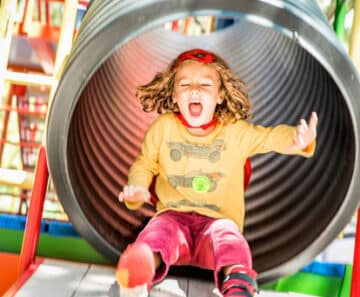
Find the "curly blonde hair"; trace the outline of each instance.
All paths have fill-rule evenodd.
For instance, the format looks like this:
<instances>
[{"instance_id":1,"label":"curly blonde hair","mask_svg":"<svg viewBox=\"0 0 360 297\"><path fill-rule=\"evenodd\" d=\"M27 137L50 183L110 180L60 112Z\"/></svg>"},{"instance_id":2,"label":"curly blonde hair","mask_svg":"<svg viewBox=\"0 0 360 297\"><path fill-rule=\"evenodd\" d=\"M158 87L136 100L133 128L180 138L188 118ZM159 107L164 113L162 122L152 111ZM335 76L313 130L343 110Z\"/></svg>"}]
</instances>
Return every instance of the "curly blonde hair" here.
<instances>
[{"instance_id":1,"label":"curly blonde hair","mask_svg":"<svg viewBox=\"0 0 360 297\"><path fill-rule=\"evenodd\" d=\"M220 83L220 92L225 97L221 104L218 104L215 110L215 117L222 123L230 122L242 119L246 120L251 118L250 106L247 85L238 77L236 77L224 59L214 53L206 52L211 54L211 63L206 64L213 64L219 75ZM184 61L191 60L200 60L195 57L195 59L181 59L181 57L194 50L190 50L183 53L173 60L165 71L157 73L152 81L144 85L138 86L136 92L136 97L139 99L144 111L149 112L156 111L160 114L171 112L179 112L179 108L172 98L177 70Z\"/></svg>"}]
</instances>

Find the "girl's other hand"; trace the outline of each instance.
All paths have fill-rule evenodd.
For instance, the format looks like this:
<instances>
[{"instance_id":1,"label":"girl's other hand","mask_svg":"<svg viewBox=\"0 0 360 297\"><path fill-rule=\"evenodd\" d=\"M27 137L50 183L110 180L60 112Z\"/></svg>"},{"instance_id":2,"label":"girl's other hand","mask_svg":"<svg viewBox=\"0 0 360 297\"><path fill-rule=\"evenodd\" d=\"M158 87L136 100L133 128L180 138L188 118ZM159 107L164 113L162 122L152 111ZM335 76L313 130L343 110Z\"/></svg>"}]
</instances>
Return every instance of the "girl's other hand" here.
<instances>
[{"instance_id":1,"label":"girl's other hand","mask_svg":"<svg viewBox=\"0 0 360 297\"><path fill-rule=\"evenodd\" d=\"M296 130L294 134L293 143L294 144L290 145L289 150L304 150L311 144L315 141L317 133L317 129L318 119L316 112L312 112L311 117L308 123L304 120L306 119L301 119L299 124L297 125Z\"/></svg>"},{"instance_id":2,"label":"girl's other hand","mask_svg":"<svg viewBox=\"0 0 360 297\"><path fill-rule=\"evenodd\" d=\"M146 188L142 186L129 185L125 185L122 192L120 192L118 198L120 202L144 202L151 203L150 200L150 193L147 188Z\"/></svg>"}]
</instances>

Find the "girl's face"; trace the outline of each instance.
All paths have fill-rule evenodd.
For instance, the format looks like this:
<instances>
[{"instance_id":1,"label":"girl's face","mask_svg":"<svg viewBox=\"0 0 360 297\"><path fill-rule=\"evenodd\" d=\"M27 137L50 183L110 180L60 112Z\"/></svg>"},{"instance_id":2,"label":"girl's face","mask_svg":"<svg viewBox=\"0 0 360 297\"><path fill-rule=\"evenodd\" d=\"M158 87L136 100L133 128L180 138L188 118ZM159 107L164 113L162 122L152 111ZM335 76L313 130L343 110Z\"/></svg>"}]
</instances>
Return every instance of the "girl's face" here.
<instances>
[{"instance_id":1,"label":"girl's face","mask_svg":"<svg viewBox=\"0 0 360 297\"><path fill-rule=\"evenodd\" d=\"M188 61L181 64L175 77L174 89L173 94L173 99L177 104L182 115L191 126L199 126L208 123L213 119L216 105L221 103L222 101L221 95L219 90L220 86L220 82L218 73L213 65L204 64L194 61Z\"/></svg>"}]
</instances>

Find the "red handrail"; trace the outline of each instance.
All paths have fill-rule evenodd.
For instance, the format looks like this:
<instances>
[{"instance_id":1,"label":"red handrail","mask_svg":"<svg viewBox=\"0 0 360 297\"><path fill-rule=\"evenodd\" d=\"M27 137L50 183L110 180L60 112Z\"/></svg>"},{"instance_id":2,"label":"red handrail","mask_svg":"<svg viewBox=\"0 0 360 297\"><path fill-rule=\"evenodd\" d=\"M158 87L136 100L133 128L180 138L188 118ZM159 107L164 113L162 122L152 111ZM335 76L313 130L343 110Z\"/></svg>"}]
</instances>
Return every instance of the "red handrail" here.
<instances>
[{"instance_id":1,"label":"red handrail","mask_svg":"<svg viewBox=\"0 0 360 297\"><path fill-rule=\"evenodd\" d=\"M350 296L353 297L359 297L360 295L360 209L359 207L357 214L357 224L355 238L354 254L353 259L352 279L351 286L351 292Z\"/></svg>"},{"instance_id":2,"label":"red handrail","mask_svg":"<svg viewBox=\"0 0 360 297\"><path fill-rule=\"evenodd\" d=\"M49 177L49 173L47 165L45 147L41 146L39 150L38 160L35 175L34 184L31 196L30 205L27 218L19 261L18 278L35 262L36 251L37 249L40 231L42 214L43 210Z\"/></svg>"}]
</instances>

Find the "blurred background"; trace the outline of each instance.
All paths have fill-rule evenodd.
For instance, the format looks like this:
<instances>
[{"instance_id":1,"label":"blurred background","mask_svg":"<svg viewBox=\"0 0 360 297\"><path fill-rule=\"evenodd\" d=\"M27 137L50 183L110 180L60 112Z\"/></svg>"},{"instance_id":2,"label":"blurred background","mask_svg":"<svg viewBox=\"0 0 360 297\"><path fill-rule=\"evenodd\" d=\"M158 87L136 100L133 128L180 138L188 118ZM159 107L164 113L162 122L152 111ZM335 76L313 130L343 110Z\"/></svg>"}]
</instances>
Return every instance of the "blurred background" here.
<instances>
[{"instance_id":1,"label":"blurred background","mask_svg":"<svg viewBox=\"0 0 360 297\"><path fill-rule=\"evenodd\" d=\"M18 253L21 248L22 237L29 205L39 149L45 140L46 117L50 99L55 89L64 62L86 11L91 4L91 0L77 1L53 0L1 0L0 5L0 252ZM61 205L50 180L44 205L42 233L39 245L38 255L79 261L99 263L109 263L77 235ZM355 57L356 45L356 5L360 5L354 0L316 0L333 28L342 44L351 57ZM318 257L317 261L327 263L340 263L350 266L352 262L356 220L355 209L354 216L335 242ZM178 20L164 25L166 29L190 35L210 34L215 31L231 26L235 21L231 19L218 19L212 16L201 16ZM345 272L343 272L337 295L330 296L340 296L341 288ZM0 296L6 286L0 279ZM360 62L354 59L353 63L359 67ZM271 288L282 286L279 282ZM67 251L67 246L73 247ZM0 267L6 262L0 262Z\"/></svg>"}]
</instances>

